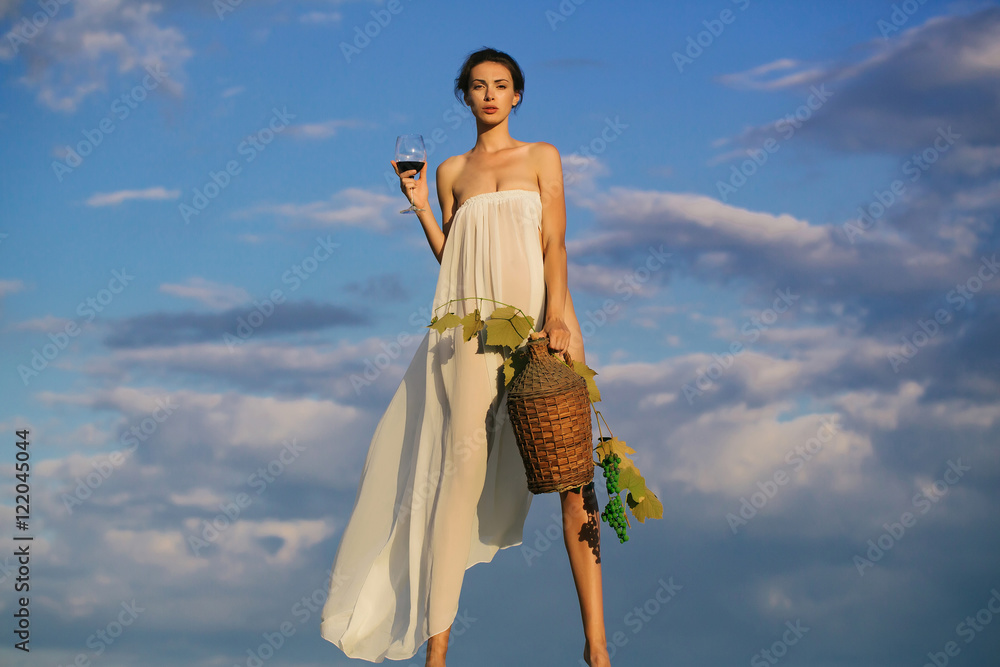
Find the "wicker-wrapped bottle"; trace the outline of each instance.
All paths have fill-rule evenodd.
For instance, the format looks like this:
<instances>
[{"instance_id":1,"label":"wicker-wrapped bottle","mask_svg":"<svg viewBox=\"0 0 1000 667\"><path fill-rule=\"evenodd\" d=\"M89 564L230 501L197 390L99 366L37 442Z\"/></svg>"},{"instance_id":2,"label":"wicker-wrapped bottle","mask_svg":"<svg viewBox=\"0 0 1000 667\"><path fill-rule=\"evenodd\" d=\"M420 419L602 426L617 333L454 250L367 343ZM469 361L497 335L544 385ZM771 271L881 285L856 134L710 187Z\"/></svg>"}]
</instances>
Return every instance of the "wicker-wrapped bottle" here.
<instances>
[{"instance_id":1,"label":"wicker-wrapped bottle","mask_svg":"<svg viewBox=\"0 0 1000 667\"><path fill-rule=\"evenodd\" d=\"M519 353L528 355L526 365L510 383L507 398L508 413L524 464L529 490L535 494L569 490L593 481L594 471L590 401L584 378L548 352L548 338L543 336L529 341ZM571 365L572 361L567 350L565 356Z\"/></svg>"}]
</instances>

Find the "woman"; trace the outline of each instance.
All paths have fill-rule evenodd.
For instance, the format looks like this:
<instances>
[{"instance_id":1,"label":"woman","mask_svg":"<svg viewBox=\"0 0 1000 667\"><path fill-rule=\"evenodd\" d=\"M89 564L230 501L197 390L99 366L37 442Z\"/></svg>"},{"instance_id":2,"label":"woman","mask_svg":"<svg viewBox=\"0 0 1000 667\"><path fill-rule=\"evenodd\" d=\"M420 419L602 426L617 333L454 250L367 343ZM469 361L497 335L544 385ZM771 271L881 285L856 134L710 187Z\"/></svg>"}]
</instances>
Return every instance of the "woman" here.
<instances>
[{"instance_id":1,"label":"woman","mask_svg":"<svg viewBox=\"0 0 1000 667\"><path fill-rule=\"evenodd\" d=\"M490 561L498 549L519 544L531 497L506 413L501 356L477 337L465 342L460 328L427 333L374 435L353 511L334 562L331 590L322 614L322 635L352 656L375 661L410 658L426 638L428 667L443 666L464 572L475 563ZM468 56L456 80L456 88L477 121L477 142L469 152L446 159L435 171L443 222L440 228L428 204L427 168L399 173L403 193L414 206L432 251L441 265L434 301L437 316L450 311L461 317L478 307L486 318L495 306L491 299L517 306L533 317L552 350L585 361L582 337L567 286L564 196L560 155L552 144L520 142L509 135L508 116L521 100L524 78L519 66L507 53L484 48ZM584 660L593 667L610 666L604 629L597 501L593 483L560 494L565 542L577 589L585 633Z\"/></svg>"}]
</instances>

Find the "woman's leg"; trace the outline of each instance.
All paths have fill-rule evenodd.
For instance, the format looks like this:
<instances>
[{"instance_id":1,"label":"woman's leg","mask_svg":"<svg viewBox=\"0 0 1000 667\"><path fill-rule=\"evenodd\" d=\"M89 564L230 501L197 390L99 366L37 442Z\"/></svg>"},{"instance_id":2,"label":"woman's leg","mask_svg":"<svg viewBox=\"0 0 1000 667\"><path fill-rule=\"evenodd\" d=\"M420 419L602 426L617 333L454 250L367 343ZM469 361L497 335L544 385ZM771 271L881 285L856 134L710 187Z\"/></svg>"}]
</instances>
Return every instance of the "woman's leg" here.
<instances>
[{"instance_id":1,"label":"woman's leg","mask_svg":"<svg viewBox=\"0 0 1000 667\"><path fill-rule=\"evenodd\" d=\"M560 493L563 518L564 539L578 595L585 635L584 659L593 667L605 667L610 666L605 633L601 569L600 564L600 510L593 482L577 489ZM564 319L571 332L570 353L575 360L585 363L585 353L581 329L574 308L571 295L568 291Z\"/></svg>"},{"instance_id":2,"label":"woman's leg","mask_svg":"<svg viewBox=\"0 0 1000 667\"><path fill-rule=\"evenodd\" d=\"M600 532L599 505L592 482L582 487L560 493L563 517L564 540L578 595L586 640L584 658L591 667L604 667L610 665L607 649L604 620L602 584L600 561Z\"/></svg>"},{"instance_id":3,"label":"woman's leg","mask_svg":"<svg viewBox=\"0 0 1000 667\"><path fill-rule=\"evenodd\" d=\"M425 663L425 667L445 667L445 661L451 627L429 638Z\"/></svg>"}]
</instances>

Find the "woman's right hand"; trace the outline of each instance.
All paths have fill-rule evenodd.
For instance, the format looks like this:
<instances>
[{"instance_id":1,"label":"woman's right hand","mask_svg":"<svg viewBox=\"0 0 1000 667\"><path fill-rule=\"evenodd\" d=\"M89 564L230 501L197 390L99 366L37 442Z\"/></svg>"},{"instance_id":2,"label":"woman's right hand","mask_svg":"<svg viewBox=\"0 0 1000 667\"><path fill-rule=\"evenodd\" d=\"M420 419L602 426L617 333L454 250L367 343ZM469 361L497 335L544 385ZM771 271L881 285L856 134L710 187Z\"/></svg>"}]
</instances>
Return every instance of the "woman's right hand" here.
<instances>
[{"instance_id":1,"label":"woman's right hand","mask_svg":"<svg viewBox=\"0 0 1000 667\"><path fill-rule=\"evenodd\" d=\"M426 161L423 167L419 173L420 179L413 178L417 174L417 170L408 170L400 174L396 160L389 160L400 179L400 187L401 191L410 203L418 208L429 209L428 200L429 194L426 175L427 167Z\"/></svg>"}]
</instances>

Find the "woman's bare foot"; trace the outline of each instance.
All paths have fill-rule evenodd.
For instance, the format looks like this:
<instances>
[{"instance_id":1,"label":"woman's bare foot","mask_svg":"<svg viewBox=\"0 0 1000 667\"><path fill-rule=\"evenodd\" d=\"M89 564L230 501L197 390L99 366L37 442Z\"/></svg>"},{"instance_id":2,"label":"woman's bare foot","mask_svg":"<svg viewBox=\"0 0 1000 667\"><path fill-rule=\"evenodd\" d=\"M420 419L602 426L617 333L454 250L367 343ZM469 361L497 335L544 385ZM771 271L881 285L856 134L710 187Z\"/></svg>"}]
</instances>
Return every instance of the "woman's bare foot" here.
<instances>
[{"instance_id":1,"label":"woman's bare foot","mask_svg":"<svg viewBox=\"0 0 1000 667\"><path fill-rule=\"evenodd\" d=\"M583 657L586 663L591 667L610 667L611 665L609 656L606 645L595 646L592 650L589 640L586 640Z\"/></svg>"}]
</instances>

